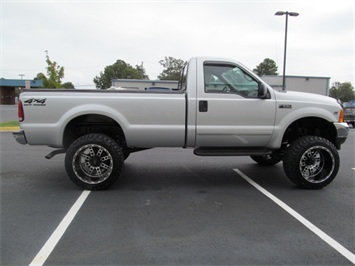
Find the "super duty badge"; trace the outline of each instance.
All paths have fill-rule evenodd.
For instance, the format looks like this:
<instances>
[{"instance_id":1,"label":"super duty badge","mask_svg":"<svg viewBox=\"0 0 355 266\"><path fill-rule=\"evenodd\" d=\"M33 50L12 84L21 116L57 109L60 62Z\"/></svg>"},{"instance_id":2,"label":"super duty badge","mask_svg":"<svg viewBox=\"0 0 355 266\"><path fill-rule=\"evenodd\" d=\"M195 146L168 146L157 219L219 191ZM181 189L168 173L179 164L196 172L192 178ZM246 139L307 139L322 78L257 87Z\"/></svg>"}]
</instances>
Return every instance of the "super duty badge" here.
<instances>
[{"instance_id":1,"label":"super duty badge","mask_svg":"<svg viewBox=\"0 0 355 266\"><path fill-rule=\"evenodd\" d=\"M280 104L279 107L281 109L292 109L292 105L288 104Z\"/></svg>"}]
</instances>

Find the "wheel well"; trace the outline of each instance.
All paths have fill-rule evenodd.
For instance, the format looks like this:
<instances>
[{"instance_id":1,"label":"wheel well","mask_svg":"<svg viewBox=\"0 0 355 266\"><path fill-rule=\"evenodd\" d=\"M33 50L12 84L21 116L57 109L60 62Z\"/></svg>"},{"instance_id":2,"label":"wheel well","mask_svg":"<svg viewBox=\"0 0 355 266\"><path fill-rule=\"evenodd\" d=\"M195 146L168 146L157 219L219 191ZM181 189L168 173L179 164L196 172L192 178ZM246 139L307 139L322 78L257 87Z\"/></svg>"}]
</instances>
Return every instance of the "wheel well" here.
<instances>
[{"instance_id":1,"label":"wheel well","mask_svg":"<svg viewBox=\"0 0 355 266\"><path fill-rule=\"evenodd\" d=\"M294 122L289 126L285 132L282 143L286 143L287 144L302 136L317 136L322 137L328 140L334 144L336 143L336 130L333 124L321 118L313 117L303 118L298 120Z\"/></svg>"},{"instance_id":2,"label":"wheel well","mask_svg":"<svg viewBox=\"0 0 355 266\"><path fill-rule=\"evenodd\" d=\"M124 148L126 145L125 137L123 131L119 124L114 120L106 116L94 114L90 114L86 115L83 115L75 118L68 123L64 131L63 140L63 144L64 148L68 148L74 140L84 135L92 133L102 133L109 136L120 143Z\"/></svg>"}]
</instances>

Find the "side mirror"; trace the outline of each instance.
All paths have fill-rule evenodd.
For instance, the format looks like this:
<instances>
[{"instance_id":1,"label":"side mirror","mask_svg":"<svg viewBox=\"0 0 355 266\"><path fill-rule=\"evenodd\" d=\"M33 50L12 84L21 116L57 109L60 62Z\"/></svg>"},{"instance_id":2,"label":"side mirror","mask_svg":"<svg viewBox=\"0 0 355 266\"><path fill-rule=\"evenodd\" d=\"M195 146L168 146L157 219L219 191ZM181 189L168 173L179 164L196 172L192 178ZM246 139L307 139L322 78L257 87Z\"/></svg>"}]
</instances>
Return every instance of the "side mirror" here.
<instances>
[{"instance_id":1,"label":"side mirror","mask_svg":"<svg viewBox=\"0 0 355 266\"><path fill-rule=\"evenodd\" d=\"M258 92L258 97L262 99L266 99L269 98L269 95L267 87L262 83L259 83Z\"/></svg>"}]
</instances>

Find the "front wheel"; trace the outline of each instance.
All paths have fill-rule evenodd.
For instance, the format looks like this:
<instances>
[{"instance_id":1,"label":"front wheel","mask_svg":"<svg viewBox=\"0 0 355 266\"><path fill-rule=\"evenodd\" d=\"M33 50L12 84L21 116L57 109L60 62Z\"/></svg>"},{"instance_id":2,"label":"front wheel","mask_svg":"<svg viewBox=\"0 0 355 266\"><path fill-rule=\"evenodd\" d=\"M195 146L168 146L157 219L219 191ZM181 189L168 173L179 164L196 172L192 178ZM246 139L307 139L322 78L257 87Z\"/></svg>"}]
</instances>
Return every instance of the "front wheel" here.
<instances>
[{"instance_id":1,"label":"front wheel","mask_svg":"<svg viewBox=\"0 0 355 266\"><path fill-rule=\"evenodd\" d=\"M307 137L302 137L294 141L288 148L283 159L284 163L284 170L289 179L297 185L302 188L319 189L324 187L331 183L337 174L340 162L338 153L334 145L326 139L315 136L305 136Z\"/></svg>"},{"instance_id":2,"label":"front wheel","mask_svg":"<svg viewBox=\"0 0 355 266\"><path fill-rule=\"evenodd\" d=\"M75 184L84 189L91 190L100 190L105 189L112 185L118 178L124 163L124 158L122 150L116 141L106 135L100 134L89 134L81 137L74 141L70 146L67 151L65 159L65 165L66 171L69 177Z\"/></svg>"}]
</instances>

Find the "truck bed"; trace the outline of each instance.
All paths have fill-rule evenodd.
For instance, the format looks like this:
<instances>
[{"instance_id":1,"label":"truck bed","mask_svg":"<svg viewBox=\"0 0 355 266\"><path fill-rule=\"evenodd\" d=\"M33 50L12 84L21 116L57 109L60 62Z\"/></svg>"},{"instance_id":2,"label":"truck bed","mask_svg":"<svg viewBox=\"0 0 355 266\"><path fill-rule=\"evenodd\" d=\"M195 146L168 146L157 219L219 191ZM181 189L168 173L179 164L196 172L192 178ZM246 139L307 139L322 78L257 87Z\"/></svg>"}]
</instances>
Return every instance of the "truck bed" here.
<instances>
[{"instance_id":1,"label":"truck bed","mask_svg":"<svg viewBox=\"0 0 355 266\"><path fill-rule=\"evenodd\" d=\"M25 119L26 123L22 123L22 129L25 130L28 142L33 145L47 145L55 147L63 147L63 136L65 127L74 119L86 118L91 115L108 117L119 124L127 137L126 141L128 146L142 147L158 147L173 146L180 147L184 146L185 140L186 101L184 92L168 91L142 91L120 90L116 91L108 90L56 90L25 90L21 95L21 99L26 116ZM46 138L39 133L43 131L47 131Z\"/></svg>"}]
</instances>

